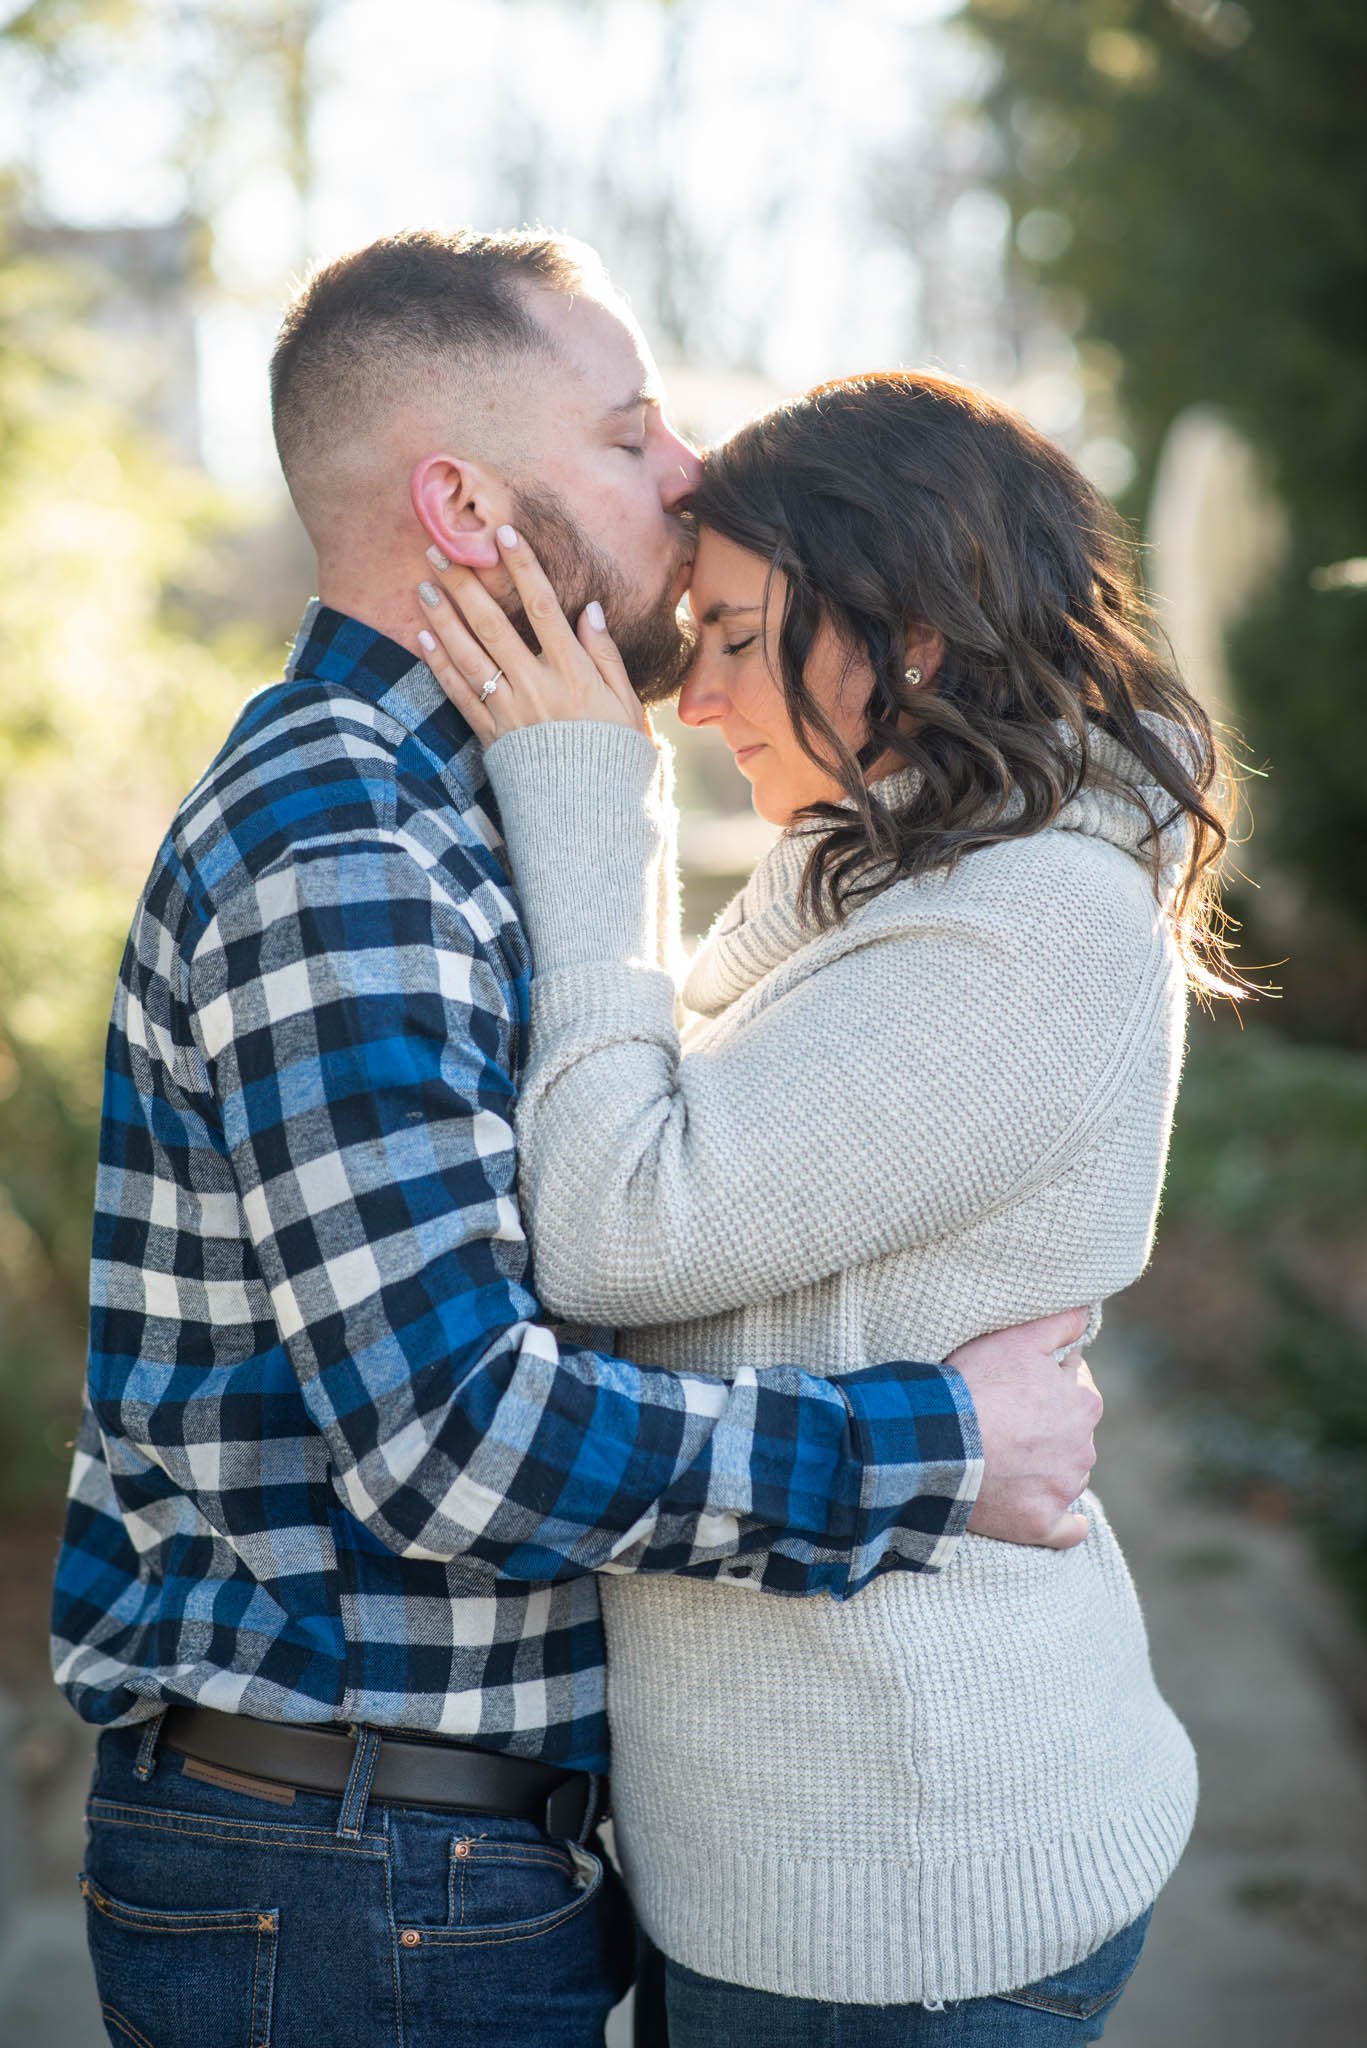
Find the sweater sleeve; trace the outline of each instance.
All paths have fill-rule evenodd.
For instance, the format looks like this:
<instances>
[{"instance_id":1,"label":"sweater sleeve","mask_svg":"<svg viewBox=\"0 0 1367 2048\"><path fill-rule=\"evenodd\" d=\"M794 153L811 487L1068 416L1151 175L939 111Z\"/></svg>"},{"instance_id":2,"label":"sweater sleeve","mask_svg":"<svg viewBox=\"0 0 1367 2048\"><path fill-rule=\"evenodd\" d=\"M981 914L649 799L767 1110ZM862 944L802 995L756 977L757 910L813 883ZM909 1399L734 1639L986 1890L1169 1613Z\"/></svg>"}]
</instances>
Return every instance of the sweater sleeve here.
<instances>
[{"instance_id":1,"label":"sweater sleeve","mask_svg":"<svg viewBox=\"0 0 1367 2048\"><path fill-rule=\"evenodd\" d=\"M726 1312L963 1227L1068 1167L1114 1098L1134 1036L1162 992L1157 950L1125 932L1109 976L1085 956L1094 931L1115 944L1114 924L1087 898L996 918L908 910L903 920L867 919L721 1041L681 1056L671 980L652 965L651 932L641 880L659 854L645 741L621 727L535 727L501 740L488 756L533 943L532 1054L518 1121L522 1188L543 1296L557 1312L635 1326ZM577 744L600 763L610 733L613 775L589 781L568 771L579 733L597 736Z\"/></svg>"}]
</instances>

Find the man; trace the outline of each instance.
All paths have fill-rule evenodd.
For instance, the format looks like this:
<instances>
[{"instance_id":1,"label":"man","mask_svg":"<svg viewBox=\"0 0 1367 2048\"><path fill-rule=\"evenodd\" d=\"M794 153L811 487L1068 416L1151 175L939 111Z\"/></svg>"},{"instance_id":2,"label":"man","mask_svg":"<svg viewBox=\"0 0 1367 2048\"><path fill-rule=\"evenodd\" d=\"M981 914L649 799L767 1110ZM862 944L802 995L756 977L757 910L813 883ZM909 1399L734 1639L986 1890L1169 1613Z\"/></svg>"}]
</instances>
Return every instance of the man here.
<instances>
[{"instance_id":1,"label":"man","mask_svg":"<svg viewBox=\"0 0 1367 2048\"><path fill-rule=\"evenodd\" d=\"M540 1324L516 1202L512 1121L530 970L478 747L417 656L411 597L426 547L472 567L512 609L493 535L511 519L532 537L571 610L599 596L632 672L656 693L676 682L694 454L666 425L647 348L588 251L550 238L413 235L344 257L311 281L287 316L272 366L275 425L285 476L318 552L320 604L308 614L285 682L253 699L171 826L133 921L110 1036L93 1261L91 1365L55 1601L55 1672L80 1713L103 1725L84 1884L97 1980L113 2037L199 2044L208 2009L245 2042L354 2048L449 2041L592 2042L632 1973L632 1931L617 1881L593 1848L608 1761L597 1571L746 1573L773 1595L849 1598L883 1570L942 1567L963 1530L1064 1546L1086 1532L1064 1509L1086 1483L1100 1403L1084 1372L1051 1356L1081 1334L1081 1314L969 1346L949 1368L892 1361L834 1380L785 1366L719 1382L642 1369Z\"/></svg>"}]
</instances>

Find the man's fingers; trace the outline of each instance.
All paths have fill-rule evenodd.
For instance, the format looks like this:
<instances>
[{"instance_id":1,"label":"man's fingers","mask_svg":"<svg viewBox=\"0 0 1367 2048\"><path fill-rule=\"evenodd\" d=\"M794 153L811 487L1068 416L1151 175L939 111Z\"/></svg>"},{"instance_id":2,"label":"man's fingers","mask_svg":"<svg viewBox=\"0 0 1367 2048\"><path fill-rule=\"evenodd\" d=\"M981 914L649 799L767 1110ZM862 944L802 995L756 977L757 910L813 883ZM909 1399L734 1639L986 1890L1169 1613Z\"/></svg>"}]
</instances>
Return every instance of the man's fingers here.
<instances>
[{"instance_id":1,"label":"man's fingers","mask_svg":"<svg viewBox=\"0 0 1367 2048\"><path fill-rule=\"evenodd\" d=\"M1074 1370L1075 1383L1079 1389L1085 1389L1092 1400L1094 1409L1093 1429L1100 1422L1104 1413L1104 1399L1094 1379L1086 1359L1079 1354L1070 1354L1070 1358L1065 1362Z\"/></svg>"},{"instance_id":2,"label":"man's fingers","mask_svg":"<svg viewBox=\"0 0 1367 2048\"><path fill-rule=\"evenodd\" d=\"M1077 1344L1084 1335L1091 1317L1087 1308L1075 1308L1021 1326L1017 1334L1043 1352L1056 1352Z\"/></svg>"},{"instance_id":3,"label":"man's fingers","mask_svg":"<svg viewBox=\"0 0 1367 2048\"><path fill-rule=\"evenodd\" d=\"M1075 1547L1087 1538L1089 1531L1088 1519L1084 1514L1071 1512L1060 1517L1046 1541L1045 1547L1061 1550Z\"/></svg>"}]
</instances>

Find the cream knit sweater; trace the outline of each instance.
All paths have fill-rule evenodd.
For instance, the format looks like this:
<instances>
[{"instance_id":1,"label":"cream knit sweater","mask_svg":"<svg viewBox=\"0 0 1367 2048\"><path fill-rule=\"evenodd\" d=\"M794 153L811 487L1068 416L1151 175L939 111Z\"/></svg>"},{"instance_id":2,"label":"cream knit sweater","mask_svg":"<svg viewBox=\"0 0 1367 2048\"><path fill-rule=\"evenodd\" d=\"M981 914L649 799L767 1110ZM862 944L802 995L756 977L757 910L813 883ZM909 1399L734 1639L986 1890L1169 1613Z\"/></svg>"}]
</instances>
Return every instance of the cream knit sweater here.
<instances>
[{"instance_id":1,"label":"cream knit sweater","mask_svg":"<svg viewBox=\"0 0 1367 2048\"><path fill-rule=\"evenodd\" d=\"M807 848L799 834L782 838L705 943L683 991L699 1022L681 1053L672 980L658 968L667 823L651 743L622 726L560 723L507 735L487 755L536 961L531 1062L519 1117L522 1187L543 1301L566 1318L621 1326L621 1348L638 1361L730 1376L782 1361L833 1373L890 1358L939 1359L970 1336L1113 1293L1140 1274L1149 1253L1182 1050L1184 977L1139 847L1145 824L1132 802L1089 785L1048 832L966 857L954 872L896 883L826 934L802 926L795 895ZM953 2001L1016 1987L1078 1962L1145 1909L1173 1869L1192 1824L1196 1779L1190 1741L1156 1689L1134 1588L1099 1501L1088 1492L1089 1539L1062 1554L964 1535L941 1571L886 1575L848 1603L757 1594L735 1567L722 1582L628 1576L604 1581L617 1833L637 1910L665 1952L698 1971L791 1996L870 2003ZM1097 759L1123 777L1131 760L1102 739Z\"/></svg>"}]
</instances>

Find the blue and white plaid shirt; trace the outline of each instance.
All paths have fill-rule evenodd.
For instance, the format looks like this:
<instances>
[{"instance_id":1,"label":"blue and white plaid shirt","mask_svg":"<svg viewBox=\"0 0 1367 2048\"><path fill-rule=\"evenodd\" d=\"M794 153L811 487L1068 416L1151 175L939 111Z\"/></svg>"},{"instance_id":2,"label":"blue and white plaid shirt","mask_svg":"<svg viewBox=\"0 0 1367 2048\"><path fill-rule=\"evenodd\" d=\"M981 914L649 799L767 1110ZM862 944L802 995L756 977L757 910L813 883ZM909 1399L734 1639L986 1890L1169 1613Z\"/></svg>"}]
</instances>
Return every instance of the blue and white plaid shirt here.
<instances>
[{"instance_id":1,"label":"blue and white plaid shirt","mask_svg":"<svg viewBox=\"0 0 1367 2048\"><path fill-rule=\"evenodd\" d=\"M530 963L477 744L425 668L394 642L329 609L310 611L285 681L249 701L218 758L179 809L136 912L117 987L108 1050L94 1238L90 1367L53 1610L55 1675L80 1713L96 1723L133 1723L176 1701L282 1720L429 1730L567 1766L602 1770L608 1758L597 1571L731 1573L775 1593L848 1597L883 1570L939 1565L966 1523L979 1474L977 1429L966 1387L946 1368L875 1367L832 1381L784 1368L745 1372L731 1383L643 1368L557 1338L538 1318L516 1195L512 1116L525 1041Z\"/></svg>"}]
</instances>

